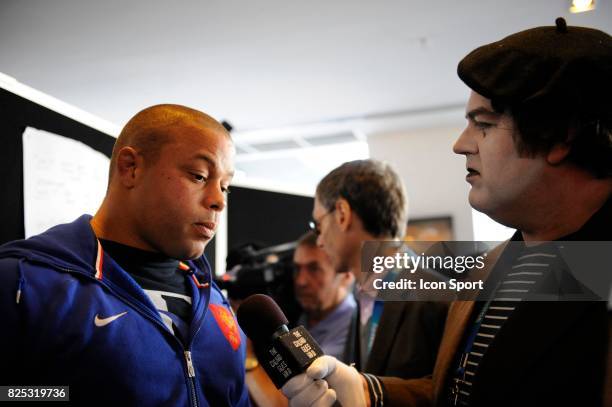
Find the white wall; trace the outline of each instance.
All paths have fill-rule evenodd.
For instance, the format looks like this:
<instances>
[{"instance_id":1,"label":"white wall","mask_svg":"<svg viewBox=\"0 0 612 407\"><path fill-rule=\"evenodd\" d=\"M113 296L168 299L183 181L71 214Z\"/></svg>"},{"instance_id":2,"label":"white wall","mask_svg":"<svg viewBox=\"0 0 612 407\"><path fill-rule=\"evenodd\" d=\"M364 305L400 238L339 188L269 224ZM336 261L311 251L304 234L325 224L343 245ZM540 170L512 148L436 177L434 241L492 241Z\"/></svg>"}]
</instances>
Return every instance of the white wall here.
<instances>
[{"instance_id":1,"label":"white wall","mask_svg":"<svg viewBox=\"0 0 612 407\"><path fill-rule=\"evenodd\" d=\"M465 180L465 158L452 153L452 145L462 130L462 124L418 130L371 134L367 136L371 158L387 161L394 167L404 181L409 197L409 215L410 219L441 216L452 216L455 240L472 240L474 236L472 224L472 212L467 200L469 185Z\"/></svg>"}]
</instances>

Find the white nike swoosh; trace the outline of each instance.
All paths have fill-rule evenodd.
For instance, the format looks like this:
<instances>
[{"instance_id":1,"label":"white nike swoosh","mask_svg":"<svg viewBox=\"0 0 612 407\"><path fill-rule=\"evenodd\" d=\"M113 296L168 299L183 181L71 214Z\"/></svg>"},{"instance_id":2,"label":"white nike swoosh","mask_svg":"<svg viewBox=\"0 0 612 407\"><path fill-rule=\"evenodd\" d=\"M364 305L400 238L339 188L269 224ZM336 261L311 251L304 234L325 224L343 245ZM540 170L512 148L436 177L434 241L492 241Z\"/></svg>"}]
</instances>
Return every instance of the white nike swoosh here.
<instances>
[{"instance_id":1,"label":"white nike swoosh","mask_svg":"<svg viewBox=\"0 0 612 407\"><path fill-rule=\"evenodd\" d=\"M98 327L102 327L105 326L128 313L127 312L126 310L125 312L104 318L100 318L98 313L96 315L94 320L94 324Z\"/></svg>"}]
</instances>

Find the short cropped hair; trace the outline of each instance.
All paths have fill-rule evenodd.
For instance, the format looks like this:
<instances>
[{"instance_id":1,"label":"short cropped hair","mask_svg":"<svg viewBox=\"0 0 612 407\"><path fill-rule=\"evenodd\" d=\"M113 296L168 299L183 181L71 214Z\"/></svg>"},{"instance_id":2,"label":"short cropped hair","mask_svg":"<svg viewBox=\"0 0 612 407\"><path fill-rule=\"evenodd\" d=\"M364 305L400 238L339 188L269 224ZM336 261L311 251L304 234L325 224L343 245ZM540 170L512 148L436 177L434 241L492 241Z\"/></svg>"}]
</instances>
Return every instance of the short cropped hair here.
<instances>
[{"instance_id":1,"label":"short cropped hair","mask_svg":"<svg viewBox=\"0 0 612 407\"><path fill-rule=\"evenodd\" d=\"M160 104L143 109L131 118L122 130L115 143L112 153L109 172L109 183L113 176L118 153L124 146L132 146L147 159L147 164L155 164L160 154L161 148L171 140L167 129L181 123L193 123L198 126L224 134L231 138L229 133L217 120L202 112L182 105L168 104Z\"/></svg>"},{"instance_id":2,"label":"short cropped hair","mask_svg":"<svg viewBox=\"0 0 612 407\"><path fill-rule=\"evenodd\" d=\"M338 198L344 198L362 221L365 230L376 237L385 237L402 238L407 224L407 200L405 190L400 178L390 165L376 160L369 159L347 162L333 170L320 181L316 190L316 195L323 207L332 211Z\"/></svg>"}]
</instances>

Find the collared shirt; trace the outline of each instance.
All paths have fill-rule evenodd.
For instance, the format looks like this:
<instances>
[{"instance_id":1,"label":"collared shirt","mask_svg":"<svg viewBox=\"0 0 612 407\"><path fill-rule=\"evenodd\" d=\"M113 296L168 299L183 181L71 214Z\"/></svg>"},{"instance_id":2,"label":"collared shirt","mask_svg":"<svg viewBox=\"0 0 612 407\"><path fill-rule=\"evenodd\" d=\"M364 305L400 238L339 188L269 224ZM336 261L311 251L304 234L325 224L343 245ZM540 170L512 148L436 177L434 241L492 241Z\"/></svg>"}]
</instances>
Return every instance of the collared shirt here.
<instances>
[{"instance_id":1,"label":"collared shirt","mask_svg":"<svg viewBox=\"0 0 612 407\"><path fill-rule=\"evenodd\" d=\"M326 355L331 355L344 362L348 362L345 360L345 350L349 334L352 316L356 309L357 304L352 293L348 293L344 300L327 316L313 326L308 326L306 314L302 314L299 320L299 324L305 326L313 337L320 345Z\"/></svg>"}]
</instances>

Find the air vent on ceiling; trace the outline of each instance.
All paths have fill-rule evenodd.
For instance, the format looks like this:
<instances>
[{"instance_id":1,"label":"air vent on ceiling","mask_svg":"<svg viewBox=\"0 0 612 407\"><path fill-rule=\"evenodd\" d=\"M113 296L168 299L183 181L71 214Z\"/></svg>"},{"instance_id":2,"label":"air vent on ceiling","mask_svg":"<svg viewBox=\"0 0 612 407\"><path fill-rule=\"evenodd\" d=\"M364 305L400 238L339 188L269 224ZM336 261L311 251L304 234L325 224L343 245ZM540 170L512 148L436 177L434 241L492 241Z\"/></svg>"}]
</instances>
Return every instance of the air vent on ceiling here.
<instances>
[{"instance_id":1,"label":"air vent on ceiling","mask_svg":"<svg viewBox=\"0 0 612 407\"><path fill-rule=\"evenodd\" d=\"M354 135L354 132L347 131L333 134L329 134L322 136L314 136L304 137L305 141L314 146L318 146L334 144L338 144L359 141Z\"/></svg>"},{"instance_id":2,"label":"air vent on ceiling","mask_svg":"<svg viewBox=\"0 0 612 407\"><path fill-rule=\"evenodd\" d=\"M301 147L299 144L292 140L284 140L280 141L252 144L250 146L261 152L274 151L281 150L296 149Z\"/></svg>"},{"instance_id":3,"label":"air vent on ceiling","mask_svg":"<svg viewBox=\"0 0 612 407\"><path fill-rule=\"evenodd\" d=\"M332 133L316 134L311 133L306 135L288 135L281 138L277 137L270 139L262 139L252 142L248 142L247 139L242 139L237 150L238 155L250 155L260 153L295 150L306 148L337 145L362 141L351 131L340 131Z\"/></svg>"}]
</instances>

